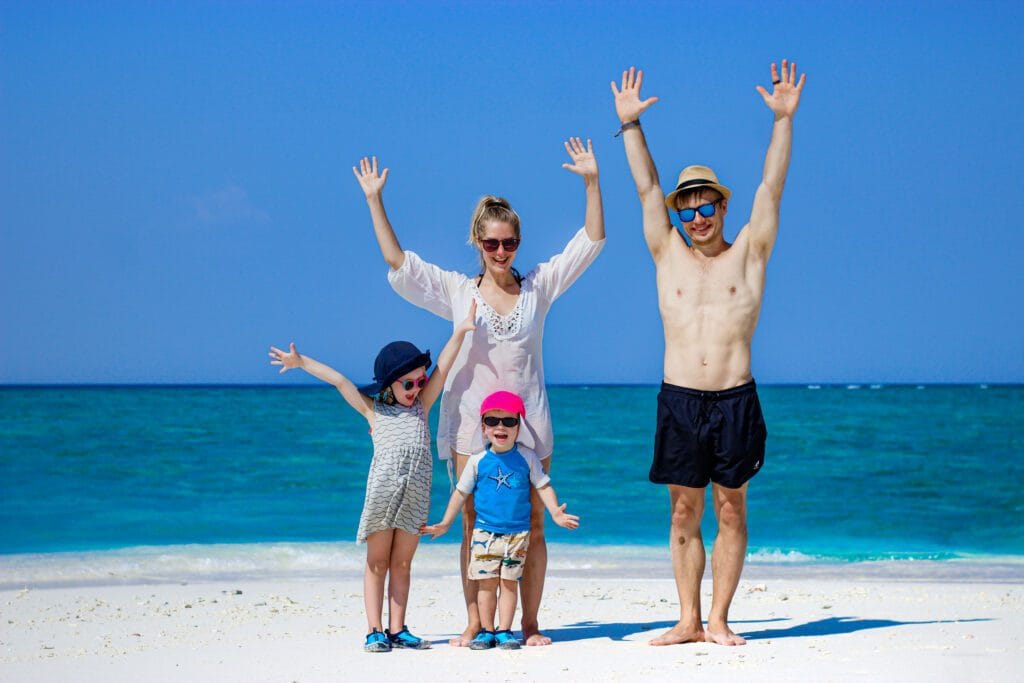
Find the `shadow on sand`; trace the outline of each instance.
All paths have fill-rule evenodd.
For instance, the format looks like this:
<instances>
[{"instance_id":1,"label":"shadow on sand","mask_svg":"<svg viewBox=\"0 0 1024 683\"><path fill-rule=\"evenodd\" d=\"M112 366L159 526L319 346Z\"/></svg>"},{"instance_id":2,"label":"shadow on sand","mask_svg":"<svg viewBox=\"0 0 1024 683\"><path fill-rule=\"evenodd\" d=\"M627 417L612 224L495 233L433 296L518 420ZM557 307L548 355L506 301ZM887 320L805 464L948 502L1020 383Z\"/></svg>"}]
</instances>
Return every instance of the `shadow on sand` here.
<instances>
[{"instance_id":1,"label":"shadow on sand","mask_svg":"<svg viewBox=\"0 0 1024 683\"><path fill-rule=\"evenodd\" d=\"M752 632L739 632L748 640L771 639L793 637L824 636L846 634L864 630L902 626L982 622L992 620L987 618L919 621L901 621L882 619L865 619L854 617L841 617L837 616L795 625L786 628L768 629Z\"/></svg>"},{"instance_id":2,"label":"shadow on sand","mask_svg":"<svg viewBox=\"0 0 1024 683\"><path fill-rule=\"evenodd\" d=\"M841 635L864 630L904 626L982 622L992 620L987 618L920 621L900 621L880 619L865 619L854 617L831 617L823 619L779 628L769 628L750 632L744 625L792 621L788 618L730 622L734 630L748 640L759 640L798 637ZM639 634L649 634L653 639L659 632L675 625L675 621L628 623L603 623L591 621L581 621L561 628L543 629L544 633L558 643L597 638L625 641L627 637Z\"/></svg>"},{"instance_id":3,"label":"shadow on sand","mask_svg":"<svg viewBox=\"0 0 1024 683\"><path fill-rule=\"evenodd\" d=\"M639 634L649 634L653 638L659 631L667 629L675 625L675 621L644 622L636 623L603 623L592 621L582 621L559 628L546 628L542 631L556 642L565 642L597 638L608 638L612 640L625 641L628 636ZM766 623L770 622L787 621L783 618L741 622L733 622L737 624Z\"/></svg>"}]
</instances>

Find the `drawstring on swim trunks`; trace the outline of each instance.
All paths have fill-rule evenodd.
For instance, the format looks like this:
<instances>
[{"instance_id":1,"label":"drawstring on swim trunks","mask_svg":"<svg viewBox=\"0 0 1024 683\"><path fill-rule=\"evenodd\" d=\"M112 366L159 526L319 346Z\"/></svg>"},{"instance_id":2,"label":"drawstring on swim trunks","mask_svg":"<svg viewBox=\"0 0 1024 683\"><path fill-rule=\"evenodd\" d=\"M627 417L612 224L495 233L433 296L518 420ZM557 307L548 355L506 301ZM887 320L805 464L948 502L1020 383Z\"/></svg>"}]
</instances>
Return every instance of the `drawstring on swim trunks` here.
<instances>
[{"instance_id":1,"label":"drawstring on swim trunks","mask_svg":"<svg viewBox=\"0 0 1024 683\"><path fill-rule=\"evenodd\" d=\"M698 415L698 421L701 423L706 423L709 419L710 415L710 411L714 406L718 396L714 393L704 392L700 392L700 409Z\"/></svg>"}]
</instances>

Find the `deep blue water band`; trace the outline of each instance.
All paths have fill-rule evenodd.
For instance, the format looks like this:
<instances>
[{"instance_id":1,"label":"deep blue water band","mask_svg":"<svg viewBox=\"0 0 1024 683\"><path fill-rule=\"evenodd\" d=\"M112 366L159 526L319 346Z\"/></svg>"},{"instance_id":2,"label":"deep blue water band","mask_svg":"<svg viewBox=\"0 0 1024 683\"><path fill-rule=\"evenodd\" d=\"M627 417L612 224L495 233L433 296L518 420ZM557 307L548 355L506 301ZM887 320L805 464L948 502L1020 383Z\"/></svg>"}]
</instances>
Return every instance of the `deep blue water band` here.
<instances>
[{"instance_id":1,"label":"deep blue water band","mask_svg":"<svg viewBox=\"0 0 1024 683\"><path fill-rule=\"evenodd\" d=\"M365 424L330 388L271 389L211 387L83 388L0 388L0 553L41 552L191 543L353 540L361 507L371 448ZM832 558L951 557L966 553L1023 555L1024 405L1024 387L784 387L758 386L770 433L765 469L748 490L750 548ZM556 439L552 476L560 497L582 521L574 534L549 524L548 536L557 542L591 544L664 544L668 534L668 498L665 488L648 483L657 386L643 387L553 387L550 392ZM433 511L439 515L448 497L447 475L438 461L432 498ZM709 505L704 527L705 543L714 541L714 519Z\"/></svg>"}]
</instances>

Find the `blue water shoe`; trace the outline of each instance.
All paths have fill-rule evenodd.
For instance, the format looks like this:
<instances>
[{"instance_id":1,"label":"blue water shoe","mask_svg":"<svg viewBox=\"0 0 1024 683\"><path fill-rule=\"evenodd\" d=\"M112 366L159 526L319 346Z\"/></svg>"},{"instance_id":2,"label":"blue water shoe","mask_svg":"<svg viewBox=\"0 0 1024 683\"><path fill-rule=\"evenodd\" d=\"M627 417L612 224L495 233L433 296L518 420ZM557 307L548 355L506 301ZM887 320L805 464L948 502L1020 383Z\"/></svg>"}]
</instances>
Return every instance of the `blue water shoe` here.
<instances>
[{"instance_id":1,"label":"blue water shoe","mask_svg":"<svg viewBox=\"0 0 1024 683\"><path fill-rule=\"evenodd\" d=\"M495 632L486 630L481 630L469 644L469 648L473 650L480 650L495 648L496 641Z\"/></svg>"},{"instance_id":2,"label":"blue water shoe","mask_svg":"<svg viewBox=\"0 0 1024 683\"><path fill-rule=\"evenodd\" d=\"M416 649L429 649L431 646L430 642L424 640L410 633L407 627L404 624L402 630L393 634L386 630L387 637L393 647L399 648Z\"/></svg>"},{"instance_id":3,"label":"blue water shoe","mask_svg":"<svg viewBox=\"0 0 1024 683\"><path fill-rule=\"evenodd\" d=\"M385 634L378 629L374 628L366 637L364 651L369 652L390 652L392 648L391 642Z\"/></svg>"},{"instance_id":4,"label":"blue water shoe","mask_svg":"<svg viewBox=\"0 0 1024 683\"><path fill-rule=\"evenodd\" d=\"M521 644L519 640L515 638L511 630L499 630L495 632L495 638L496 646L501 649L511 650L520 648Z\"/></svg>"}]
</instances>

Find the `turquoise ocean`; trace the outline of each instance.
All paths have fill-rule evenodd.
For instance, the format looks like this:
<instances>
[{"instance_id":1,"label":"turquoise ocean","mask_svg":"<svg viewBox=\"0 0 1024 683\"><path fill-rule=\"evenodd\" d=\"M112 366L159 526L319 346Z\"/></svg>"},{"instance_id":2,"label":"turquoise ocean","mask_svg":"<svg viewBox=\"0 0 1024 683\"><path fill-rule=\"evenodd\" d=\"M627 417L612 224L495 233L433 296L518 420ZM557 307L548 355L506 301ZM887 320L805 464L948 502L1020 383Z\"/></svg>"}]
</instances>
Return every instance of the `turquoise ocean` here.
<instances>
[{"instance_id":1,"label":"turquoise ocean","mask_svg":"<svg viewBox=\"0 0 1024 683\"><path fill-rule=\"evenodd\" d=\"M365 423L331 388L321 387L2 387L0 393L0 553L9 563L19 556L189 546L202 557L225 544L320 548L346 547L354 541L372 449ZM1024 562L1024 386L969 386L760 386L769 433L766 462L749 489L750 558L768 562L840 562L985 558ZM556 444L551 476L559 496L583 522L577 533L553 527L548 539L560 544L616 547L626 554L668 542L668 492L648 482L657 386L557 386L550 389ZM431 518L441 515L450 487L444 463L436 459ZM714 519L709 505L704 532L708 546L714 539ZM434 543L456 543L457 532Z\"/></svg>"}]
</instances>

